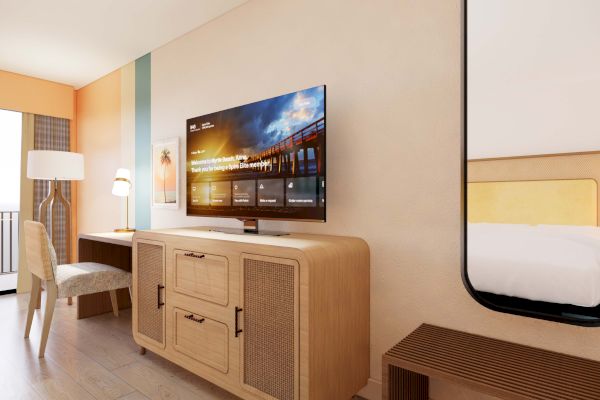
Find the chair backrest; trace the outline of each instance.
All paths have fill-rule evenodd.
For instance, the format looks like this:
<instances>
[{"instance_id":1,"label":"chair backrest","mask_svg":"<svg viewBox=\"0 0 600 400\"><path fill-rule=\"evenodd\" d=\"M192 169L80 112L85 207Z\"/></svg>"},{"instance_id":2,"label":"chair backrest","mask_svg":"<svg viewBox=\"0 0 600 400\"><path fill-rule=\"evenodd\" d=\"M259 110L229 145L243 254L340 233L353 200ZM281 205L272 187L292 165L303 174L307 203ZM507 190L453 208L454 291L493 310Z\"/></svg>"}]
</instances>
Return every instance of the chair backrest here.
<instances>
[{"instance_id":1,"label":"chair backrest","mask_svg":"<svg viewBox=\"0 0 600 400\"><path fill-rule=\"evenodd\" d=\"M57 264L55 251L48 237L47 232L43 224L39 222L28 220L24 221L25 239L25 248L27 264L29 271L43 280L54 280L55 272Z\"/></svg>"}]
</instances>

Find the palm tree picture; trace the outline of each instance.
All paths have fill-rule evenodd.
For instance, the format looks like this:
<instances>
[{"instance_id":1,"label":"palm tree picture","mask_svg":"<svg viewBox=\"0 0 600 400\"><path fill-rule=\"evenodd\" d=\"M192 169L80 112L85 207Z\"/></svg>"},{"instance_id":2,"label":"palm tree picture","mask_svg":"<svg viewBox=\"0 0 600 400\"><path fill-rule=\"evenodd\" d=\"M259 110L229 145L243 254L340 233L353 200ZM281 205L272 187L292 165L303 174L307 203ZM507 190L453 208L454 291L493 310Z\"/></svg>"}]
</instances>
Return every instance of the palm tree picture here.
<instances>
[{"instance_id":1,"label":"palm tree picture","mask_svg":"<svg viewBox=\"0 0 600 400\"><path fill-rule=\"evenodd\" d=\"M166 188L166 176L167 168L171 163L171 158L170 156L171 152L168 148L163 148L160 153L160 163L162 167L163 188L164 202L165 203L167 203Z\"/></svg>"}]
</instances>

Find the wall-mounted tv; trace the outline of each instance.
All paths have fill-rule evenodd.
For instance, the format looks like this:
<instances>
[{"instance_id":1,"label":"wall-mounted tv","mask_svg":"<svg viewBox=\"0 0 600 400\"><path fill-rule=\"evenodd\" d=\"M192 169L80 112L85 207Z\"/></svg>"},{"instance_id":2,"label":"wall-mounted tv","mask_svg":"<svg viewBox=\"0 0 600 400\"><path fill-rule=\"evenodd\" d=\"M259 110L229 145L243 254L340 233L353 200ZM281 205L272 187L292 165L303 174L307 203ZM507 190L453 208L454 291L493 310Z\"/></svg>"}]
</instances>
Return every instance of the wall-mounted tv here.
<instances>
[{"instance_id":1,"label":"wall-mounted tv","mask_svg":"<svg viewBox=\"0 0 600 400\"><path fill-rule=\"evenodd\" d=\"M243 219L275 219L325 221L326 214L325 187L326 171L325 142L326 130L325 107L326 91L324 85L193 118L187 120L186 172L187 202L187 216L233 217Z\"/></svg>"}]
</instances>

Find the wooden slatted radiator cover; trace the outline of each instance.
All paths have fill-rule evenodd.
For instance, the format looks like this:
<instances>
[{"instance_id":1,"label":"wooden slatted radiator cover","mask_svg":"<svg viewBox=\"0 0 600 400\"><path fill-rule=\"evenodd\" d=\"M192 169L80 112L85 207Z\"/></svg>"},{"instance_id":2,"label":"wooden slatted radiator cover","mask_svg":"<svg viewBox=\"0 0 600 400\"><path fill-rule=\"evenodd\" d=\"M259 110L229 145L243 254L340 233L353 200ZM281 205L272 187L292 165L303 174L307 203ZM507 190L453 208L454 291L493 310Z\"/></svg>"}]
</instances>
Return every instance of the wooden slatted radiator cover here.
<instances>
[{"instance_id":1,"label":"wooden slatted radiator cover","mask_svg":"<svg viewBox=\"0 0 600 400\"><path fill-rule=\"evenodd\" d=\"M474 390L507 399L566 400L600 400L600 362L531 347L426 324L423 324L390 350L383 355L384 379L384 399L428 399L427 376L447 380Z\"/></svg>"}]
</instances>

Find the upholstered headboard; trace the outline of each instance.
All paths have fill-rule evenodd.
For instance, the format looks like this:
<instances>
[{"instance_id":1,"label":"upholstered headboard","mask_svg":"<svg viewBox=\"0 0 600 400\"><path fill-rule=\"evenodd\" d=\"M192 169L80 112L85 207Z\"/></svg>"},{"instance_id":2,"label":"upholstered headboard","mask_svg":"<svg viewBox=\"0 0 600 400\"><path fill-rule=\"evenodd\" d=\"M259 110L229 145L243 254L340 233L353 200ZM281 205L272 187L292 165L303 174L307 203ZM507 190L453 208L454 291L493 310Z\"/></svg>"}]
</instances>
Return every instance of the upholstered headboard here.
<instances>
[{"instance_id":1,"label":"upholstered headboard","mask_svg":"<svg viewBox=\"0 0 600 400\"><path fill-rule=\"evenodd\" d=\"M600 153L571 153L556 155L476 160L468 161L467 194L467 218L469 222L580 225L600 225L599 195L600 167Z\"/></svg>"}]
</instances>

